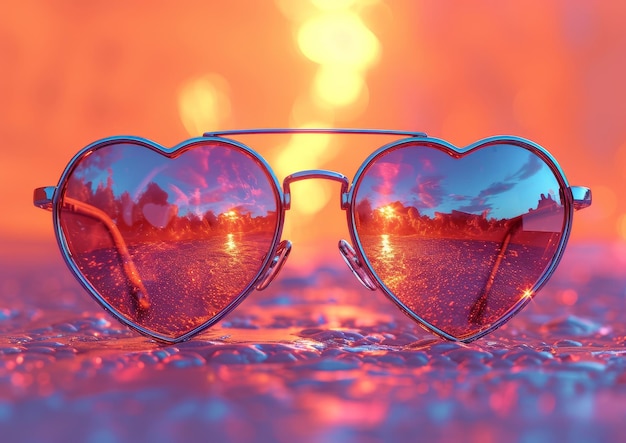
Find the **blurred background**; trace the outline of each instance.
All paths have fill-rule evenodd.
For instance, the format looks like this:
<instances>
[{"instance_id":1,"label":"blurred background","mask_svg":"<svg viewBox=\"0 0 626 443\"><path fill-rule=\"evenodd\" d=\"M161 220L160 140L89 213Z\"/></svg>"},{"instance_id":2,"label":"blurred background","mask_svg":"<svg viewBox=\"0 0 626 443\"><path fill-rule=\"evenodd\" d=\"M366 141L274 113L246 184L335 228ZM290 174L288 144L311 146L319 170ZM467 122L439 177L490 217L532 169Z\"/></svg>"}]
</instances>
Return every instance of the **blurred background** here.
<instances>
[{"instance_id":1,"label":"blurred background","mask_svg":"<svg viewBox=\"0 0 626 443\"><path fill-rule=\"evenodd\" d=\"M0 258L2 262L26 260L32 262L58 258L50 214L32 206L32 189L56 184L70 157L90 142L111 135L139 135L170 146L210 130L258 127L369 127L423 131L461 146L495 134L521 135L543 145L557 158L571 184L593 188L593 207L576 214L571 243L604 243L621 252L626 235L626 194L622 192L626 167L626 31L626 3L619 1L593 2L571 0L518 2L483 1L447 3L406 0L327 0L135 1L4 2L0 8L0 196L4 210L0 218ZM273 167L279 180L297 170L315 168L335 169L351 177L372 150L388 141L316 135L242 140L258 150ZM336 240L347 235L337 184L313 181L294 184L293 207L288 213L284 237L323 255L330 249L337 261ZM291 262L306 262L308 255L294 251Z\"/></svg>"}]
</instances>

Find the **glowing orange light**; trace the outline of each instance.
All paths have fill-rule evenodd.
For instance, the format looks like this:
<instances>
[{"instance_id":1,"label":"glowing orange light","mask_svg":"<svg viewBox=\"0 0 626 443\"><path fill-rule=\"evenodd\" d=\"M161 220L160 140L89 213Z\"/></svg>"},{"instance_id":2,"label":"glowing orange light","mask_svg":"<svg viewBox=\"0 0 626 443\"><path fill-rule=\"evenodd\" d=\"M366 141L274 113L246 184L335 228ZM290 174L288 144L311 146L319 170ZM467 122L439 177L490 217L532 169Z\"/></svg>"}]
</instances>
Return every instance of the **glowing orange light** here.
<instances>
[{"instance_id":1,"label":"glowing orange light","mask_svg":"<svg viewBox=\"0 0 626 443\"><path fill-rule=\"evenodd\" d=\"M388 205L380 208L378 210L385 218L390 219L395 218L396 214L394 208Z\"/></svg>"},{"instance_id":2,"label":"glowing orange light","mask_svg":"<svg viewBox=\"0 0 626 443\"><path fill-rule=\"evenodd\" d=\"M292 210L295 209L300 215L311 215L316 213L324 207L330 200L332 190L329 183L317 181L303 181L294 185L291 192L293 201ZM301 205L296 202L304 202L306 203Z\"/></svg>"},{"instance_id":3,"label":"glowing orange light","mask_svg":"<svg viewBox=\"0 0 626 443\"><path fill-rule=\"evenodd\" d=\"M379 52L379 46L378 39L365 25L357 14L347 10L322 14L305 22L298 33L298 41L300 49L307 58L319 64L335 64L342 65L349 69L362 69L370 65L377 59Z\"/></svg>"},{"instance_id":4,"label":"glowing orange light","mask_svg":"<svg viewBox=\"0 0 626 443\"><path fill-rule=\"evenodd\" d=\"M354 5L359 0L311 0L311 3L319 9L322 10L330 10L345 9L350 7Z\"/></svg>"},{"instance_id":5,"label":"glowing orange light","mask_svg":"<svg viewBox=\"0 0 626 443\"><path fill-rule=\"evenodd\" d=\"M236 244L234 240L234 236L232 233L228 233L227 236L226 246L227 250L231 251L235 249L236 249Z\"/></svg>"},{"instance_id":6,"label":"glowing orange light","mask_svg":"<svg viewBox=\"0 0 626 443\"><path fill-rule=\"evenodd\" d=\"M296 171L300 170L321 168L323 162L329 159L333 156L333 152L329 149L332 136L329 134L293 134L285 147L281 148L280 153L274 163L275 169L279 175L288 175ZM301 127L323 127L325 125L315 122Z\"/></svg>"},{"instance_id":7,"label":"glowing orange light","mask_svg":"<svg viewBox=\"0 0 626 443\"><path fill-rule=\"evenodd\" d=\"M359 71L355 70L346 69L342 66L337 64L330 64L321 66L316 76L314 86L314 91L317 97L325 104L336 106L344 106L357 101L357 100L365 87L365 83L362 75Z\"/></svg>"},{"instance_id":8,"label":"glowing orange light","mask_svg":"<svg viewBox=\"0 0 626 443\"><path fill-rule=\"evenodd\" d=\"M360 98L367 96L364 75L365 70L377 61L380 53L380 45L378 39L363 22L356 11L350 10L356 2L349 0L334 2L322 0L312 2L321 13L308 19L300 26L297 37L299 47L305 57L320 65L315 78L312 92L315 100L322 107L342 107L358 102Z\"/></svg>"},{"instance_id":9,"label":"glowing orange light","mask_svg":"<svg viewBox=\"0 0 626 443\"><path fill-rule=\"evenodd\" d=\"M593 204L594 210L592 214L599 218L606 219L614 215L617 208L617 195L614 190L607 186L598 184L592 184L591 186L593 194Z\"/></svg>"},{"instance_id":10,"label":"glowing orange light","mask_svg":"<svg viewBox=\"0 0 626 443\"><path fill-rule=\"evenodd\" d=\"M562 303L569 306L573 306L577 302L578 296L577 292L575 290L571 289L566 289L568 290L564 290L561 294L561 297Z\"/></svg>"},{"instance_id":11,"label":"glowing orange light","mask_svg":"<svg viewBox=\"0 0 626 443\"><path fill-rule=\"evenodd\" d=\"M533 295L533 291L531 289L528 289L524 290L522 297L525 298L531 299Z\"/></svg>"},{"instance_id":12,"label":"glowing orange light","mask_svg":"<svg viewBox=\"0 0 626 443\"><path fill-rule=\"evenodd\" d=\"M382 248L381 250L383 255L385 256L389 256L393 254L393 249L390 243L388 234L382 234L381 237L381 244Z\"/></svg>"},{"instance_id":13,"label":"glowing orange light","mask_svg":"<svg viewBox=\"0 0 626 443\"><path fill-rule=\"evenodd\" d=\"M225 79L215 74L211 74L192 79L183 85L178 97L180 117L188 133L192 136L198 136L207 131L218 129L227 121L230 116L231 109L230 100L228 94L228 85Z\"/></svg>"},{"instance_id":14,"label":"glowing orange light","mask_svg":"<svg viewBox=\"0 0 626 443\"><path fill-rule=\"evenodd\" d=\"M623 215L620 215L617 221L617 228L618 232L622 238L626 240L626 214L621 214Z\"/></svg>"}]
</instances>

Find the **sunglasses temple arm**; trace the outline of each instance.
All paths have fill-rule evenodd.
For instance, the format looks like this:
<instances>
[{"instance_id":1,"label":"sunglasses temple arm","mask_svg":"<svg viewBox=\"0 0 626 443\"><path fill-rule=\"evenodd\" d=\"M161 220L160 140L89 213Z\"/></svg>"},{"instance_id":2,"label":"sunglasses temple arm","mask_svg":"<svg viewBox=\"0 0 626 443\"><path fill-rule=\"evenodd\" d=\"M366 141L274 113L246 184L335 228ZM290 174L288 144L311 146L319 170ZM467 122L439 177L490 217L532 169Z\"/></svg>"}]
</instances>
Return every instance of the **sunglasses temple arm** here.
<instances>
[{"instance_id":1,"label":"sunglasses temple arm","mask_svg":"<svg viewBox=\"0 0 626 443\"><path fill-rule=\"evenodd\" d=\"M133 287L132 293L140 310L145 310L150 307L150 303L148 295L138 271L132 259L126 244L119 230L111 218L102 210L86 203L66 196L63 201L63 208L91 218L102 223L106 228L113 241L120 256L125 274Z\"/></svg>"},{"instance_id":2,"label":"sunglasses temple arm","mask_svg":"<svg viewBox=\"0 0 626 443\"><path fill-rule=\"evenodd\" d=\"M132 259L125 241L119 230L111 218L103 211L89 204L66 196L63 200L63 209L88 217L102 223L105 227L116 247L122 263L123 271L133 288L132 293L138 308L141 312L147 310L150 306L150 302L149 297L138 271ZM33 204L36 206L48 210L53 210L52 197L56 187L35 188Z\"/></svg>"},{"instance_id":3,"label":"sunglasses temple arm","mask_svg":"<svg viewBox=\"0 0 626 443\"><path fill-rule=\"evenodd\" d=\"M522 227L523 221L521 217L511 224L499 249L500 249L490 273L487 279L484 290L481 295L472 306L470 310L469 319L471 323L480 323L485 312L487 300L491 291L496 275L508 248L512 236L516 231ZM591 189L578 186L572 186L571 189L573 201L573 206L575 210L580 210L589 207L592 201Z\"/></svg>"},{"instance_id":4,"label":"sunglasses temple arm","mask_svg":"<svg viewBox=\"0 0 626 443\"><path fill-rule=\"evenodd\" d=\"M508 249L512 235L516 231L521 227L522 223L521 217L519 220L515 220L507 230L506 234L500 246L499 251L486 281L484 289L478 299L474 303L470 309L469 318L470 323L475 324L480 324L484 316L489 296L498 271Z\"/></svg>"}]
</instances>

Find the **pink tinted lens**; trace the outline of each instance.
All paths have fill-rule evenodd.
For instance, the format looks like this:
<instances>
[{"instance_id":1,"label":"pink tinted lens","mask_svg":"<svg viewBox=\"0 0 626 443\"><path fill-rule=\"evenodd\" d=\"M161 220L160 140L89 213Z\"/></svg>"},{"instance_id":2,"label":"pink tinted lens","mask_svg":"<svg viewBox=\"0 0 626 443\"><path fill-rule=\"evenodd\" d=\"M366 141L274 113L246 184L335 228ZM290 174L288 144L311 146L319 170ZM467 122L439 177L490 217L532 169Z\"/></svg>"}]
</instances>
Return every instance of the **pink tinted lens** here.
<instances>
[{"instance_id":1,"label":"pink tinted lens","mask_svg":"<svg viewBox=\"0 0 626 443\"><path fill-rule=\"evenodd\" d=\"M566 221L566 212L561 199L561 184L552 168L538 155L521 147L508 144L491 144L464 155L453 153L437 145L408 143L381 153L365 168L356 185L354 211L357 237L371 267L392 295L417 316L447 334L460 339L469 338L497 324L531 295L538 283L550 269L559 251Z\"/></svg>"},{"instance_id":2,"label":"pink tinted lens","mask_svg":"<svg viewBox=\"0 0 626 443\"><path fill-rule=\"evenodd\" d=\"M76 268L101 299L119 315L150 332L168 337L180 337L220 315L248 288L258 274L273 244L278 224L278 195L270 174L260 160L245 151L227 143L215 142L196 144L168 156L146 146L128 142L106 145L81 157L67 176L62 188L58 215L63 237Z\"/></svg>"}]
</instances>

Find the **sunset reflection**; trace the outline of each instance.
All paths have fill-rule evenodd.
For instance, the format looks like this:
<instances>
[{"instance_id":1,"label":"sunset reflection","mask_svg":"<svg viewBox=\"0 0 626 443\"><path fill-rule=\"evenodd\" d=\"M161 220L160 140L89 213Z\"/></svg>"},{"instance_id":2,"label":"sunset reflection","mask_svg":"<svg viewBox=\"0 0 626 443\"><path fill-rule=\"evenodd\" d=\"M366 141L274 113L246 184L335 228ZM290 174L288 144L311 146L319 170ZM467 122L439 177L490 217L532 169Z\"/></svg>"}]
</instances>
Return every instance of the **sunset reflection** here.
<instances>
[{"instance_id":1,"label":"sunset reflection","mask_svg":"<svg viewBox=\"0 0 626 443\"><path fill-rule=\"evenodd\" d=\"M392 218L396 217L394 209L390 206L384 206L378 209L378 210L382 215L384 217L388 219L392 219Z\"/></svg>"},{"instance_id":2,"label":"sunset reflection","mask_svg":"<svg viewBox=\"0 0 626 443\"><path fill-rule=\"evenodd\" d=\"M253 281L271 247L277 223L277 194L270 177L254 157L226 143L204 142L177 152L171 159L147 147L128 142L102 146L84 155L62 185L62 202L60 217L68 247L78 268L88 281L119 314L147 329L169 337L177 337L201 325L219 314ZM181 278L180 269L187 270L187 278Z\"/></svg>"},{"instance_id":3,"label":"sunset reflection","mask_svg":"<svg viewBox=\"0 0 626 443\"><path fill-rule=\"evenodd\" d=\"M232 233L228 233L227 235L226 248L228 251L232 251L237 249L237 246L234 240L234 236Z\"/></svg>"},{"instance_id":4,"label":"sunset reflection","mask_svg":"<svg viewBox=\"0 0 626 443\"><path fill-rule=\"evenodd\" d=\"M381 254L385 257L392 257L393 255L393 249L390 242L388 234L384 234L382 235L381 236Z\"/></svg>"},{"instance_id":5,"label":"sunset reflection","mask_svg":"<svg viewBox=\"0 0 626 443\"><path fill-rule=\"evenodd\" d=\"M458 159L435 147L410 143L399 148L386 151L365 170L359 181L355 196L355 217L358 235L365 253L373 269L388 289L417 315L446 333L459 338L469 337L492 325L519 302L532 296L532 289L551 262L562 238L565 210L561 201L560 183L548 164L527 149L505 144L490 145Z\"/></svg>"}]
</instances>

